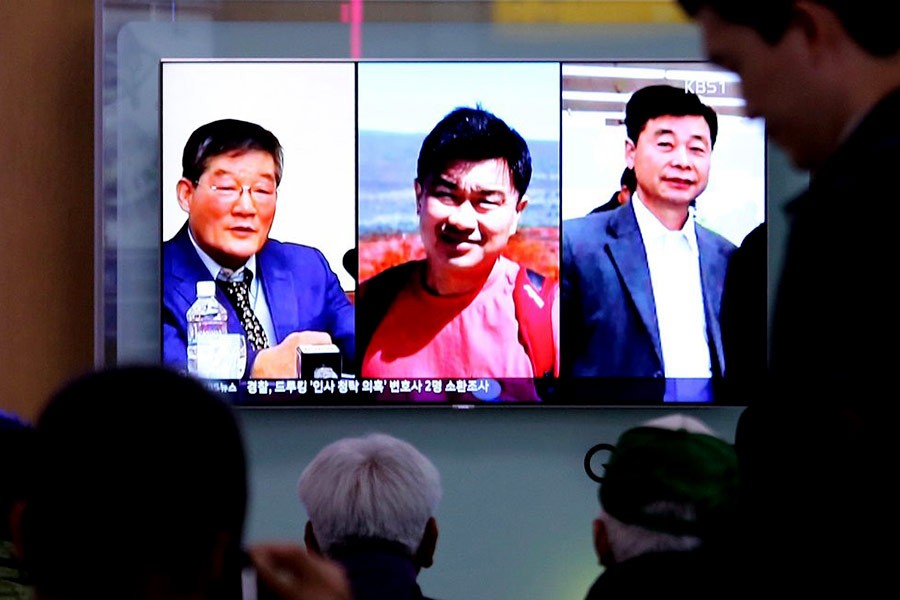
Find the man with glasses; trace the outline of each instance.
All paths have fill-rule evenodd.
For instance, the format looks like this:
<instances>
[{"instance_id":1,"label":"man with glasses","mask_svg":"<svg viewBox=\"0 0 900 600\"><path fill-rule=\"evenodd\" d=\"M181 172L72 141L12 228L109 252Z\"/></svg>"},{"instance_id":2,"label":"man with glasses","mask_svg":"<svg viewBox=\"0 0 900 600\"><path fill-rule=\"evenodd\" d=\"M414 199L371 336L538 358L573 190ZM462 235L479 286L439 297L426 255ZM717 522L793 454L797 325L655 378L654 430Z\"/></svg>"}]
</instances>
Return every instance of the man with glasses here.
<instances>
[{"instance_id":1,"label":"man with glasses","mask_svg":"<svg viewBox=\"0 0 900 600\"><path fill-rule=\"evenodd\" d=\"M276 136L257 124L233 119L222 119L202 125L191 134L183 150L181 178L176 187L179 205L189 217L177 234L163 244L162 260L163 300L162 314L164 363L183 371L187 363L187 311L196 298L196 281L217 280L219 301L228 309L228 331L247 335L247 367L244 374L253 378L296 378L296 353L299 345L335 344L340 349L345 367L354 360L354 309L322 252L308 246L277 241L268 237L275 215L284 154ZM245 288L246 307L240 309L241 299L230 299L225 289L236 282Z\"/></svg>"}]
</instances>

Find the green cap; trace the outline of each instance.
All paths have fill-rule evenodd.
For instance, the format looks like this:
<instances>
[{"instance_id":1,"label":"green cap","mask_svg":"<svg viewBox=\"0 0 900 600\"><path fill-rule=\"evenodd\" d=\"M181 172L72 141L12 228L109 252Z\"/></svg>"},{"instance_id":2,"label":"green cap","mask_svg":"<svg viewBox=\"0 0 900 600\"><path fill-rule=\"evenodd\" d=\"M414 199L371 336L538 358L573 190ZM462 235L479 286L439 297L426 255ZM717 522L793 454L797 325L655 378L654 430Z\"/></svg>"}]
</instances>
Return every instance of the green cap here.
<instances>
[{"instance_id":1,"label":"green cap","mask_svg":"<svg viewBox=\"0 0 900 600\"><path fill-rule=\"evenodd\" d=\"M649 426L640 426L625 431L611 451L600 488L599 498L604 511L622 522L677 535L694 535L705 537L733 513L737 499L739 478L736 452L731 444L713 435ZM678 511L654 510L653 505L662 502L670 502L694 507L695 511Z\"/></svg>"}]
</instances>

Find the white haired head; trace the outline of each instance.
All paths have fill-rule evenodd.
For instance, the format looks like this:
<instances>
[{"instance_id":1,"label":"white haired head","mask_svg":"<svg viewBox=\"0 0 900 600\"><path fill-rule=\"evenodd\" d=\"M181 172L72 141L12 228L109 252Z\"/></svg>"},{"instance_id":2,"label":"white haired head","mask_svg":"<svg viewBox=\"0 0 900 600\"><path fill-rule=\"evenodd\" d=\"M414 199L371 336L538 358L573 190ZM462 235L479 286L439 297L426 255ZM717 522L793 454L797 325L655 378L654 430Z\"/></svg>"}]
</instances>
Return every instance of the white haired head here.
<instances>
[{"instance_id":1,"label":"white haired head","mask_svg":"<svg viewBox=\"0 0 900 600\"><path fill-rule=\"evenodd\" d=\"M327 555L333 546L349 540L364 538L386 540L401 543L412 554L416 553L426 527L442 496L440 476L432 462L408 442L386 434L375 433L360 437L343 438L324 447L302 472L298 485L299 497L306 510L320 550Z\"/></svg>"}]
</instances>

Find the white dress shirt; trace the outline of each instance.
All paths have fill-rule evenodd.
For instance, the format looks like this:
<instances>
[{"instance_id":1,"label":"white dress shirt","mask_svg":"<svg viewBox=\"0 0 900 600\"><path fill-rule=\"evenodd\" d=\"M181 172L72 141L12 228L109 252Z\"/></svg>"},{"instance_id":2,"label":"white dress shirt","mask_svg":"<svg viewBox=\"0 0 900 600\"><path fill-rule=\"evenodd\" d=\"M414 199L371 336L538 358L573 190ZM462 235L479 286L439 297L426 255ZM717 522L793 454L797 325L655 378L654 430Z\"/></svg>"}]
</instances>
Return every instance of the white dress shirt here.
<instances>
[{"instance_id":1,"label":"white dress shirt","mask_svg":"<svg viewBox=\"0 0 900 600\"><path fill-rule=\"evenodd\" d=\"M688 217L683 227L676 231L668 230L640 200L636 193L632 199L635 214L647 256L662 350L666 378L711 378L711 362L704 309L698 249L693 212L693 208L689 210Z\"/></svg>"}]
</instances>

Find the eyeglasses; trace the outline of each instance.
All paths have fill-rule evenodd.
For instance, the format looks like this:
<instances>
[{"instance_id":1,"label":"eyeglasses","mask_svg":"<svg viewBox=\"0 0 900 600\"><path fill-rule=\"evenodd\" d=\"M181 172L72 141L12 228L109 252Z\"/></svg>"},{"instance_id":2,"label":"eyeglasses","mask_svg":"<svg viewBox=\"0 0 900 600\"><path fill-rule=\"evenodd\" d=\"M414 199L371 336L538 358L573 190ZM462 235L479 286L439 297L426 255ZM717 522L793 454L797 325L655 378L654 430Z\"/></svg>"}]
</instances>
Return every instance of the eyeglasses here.
<instances>
[{"instance_id":1,"label":"eyeglasses","mask_svg":"<svg viewBox=\"0 0 900 600\"><path fill-rule=\"evenodd\" d=\"M237 182L232 183L220 184L211 184L203 183L217 198L223 201L232 202L239 200L246 191L255 202L263 203L275 201L277 194L277 188L270 183L260 183L249 185L244 185ZM194 181L195 186L201 185L201 181Z\"/></svg>"}]
</instances>

